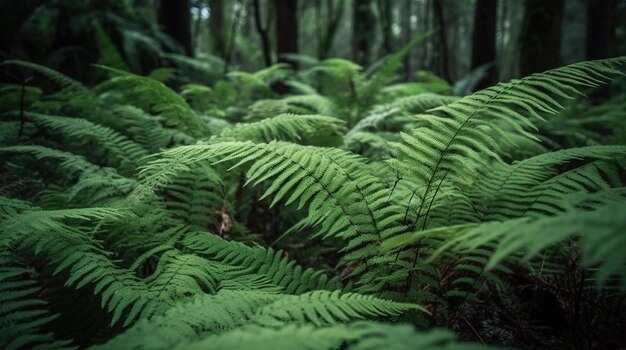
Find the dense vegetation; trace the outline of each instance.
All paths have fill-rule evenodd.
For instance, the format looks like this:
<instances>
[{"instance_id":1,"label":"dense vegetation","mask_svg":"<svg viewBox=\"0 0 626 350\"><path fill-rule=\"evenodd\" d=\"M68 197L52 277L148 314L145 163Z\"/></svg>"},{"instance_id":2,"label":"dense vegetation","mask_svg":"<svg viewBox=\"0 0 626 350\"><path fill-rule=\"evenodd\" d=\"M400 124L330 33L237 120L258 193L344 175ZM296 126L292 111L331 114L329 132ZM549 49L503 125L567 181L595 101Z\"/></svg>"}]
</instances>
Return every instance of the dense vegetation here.
<instances>
[{"instance_id":1,"label":"dense vegetation","mask_svg":"<svg viewBox=\"0 0 626 350\"><path fill-rule=\"evenodd\" d=\"M495 51L477 58L476 68L462 79L453 79L466 65L461 60L434 64L439 75L413 68L429 66L410 56L423 49L446 61L445 36L426 19L424 35L407 35L397 52L390 20L399 3L377 1L384 31L378 41L385 56L371 64L375 52L363 26L354 20L355 60L332 58L334 34L342 31L345 2L317 1L304 6L303 22L314 9L319 31L316 58L297 53L298 45L273 55L269 46L294 37L263 38L263 59L237 31L240 20L262 22L263 2L192 1L198 23L202 24L202 10L212 9L211 29L233 26L229 35L208 37L213 54L202 53L202 30L195 26L196 46L158 28L151 5L132 7L133 1L24 1L41 4L15 35L0 35L0 41L13 40L14 46L0 49L0 148L0 348L189 349L611 349L626 346L626 108L626 56L580 62L551 69L549 56L522 62L521 69L538 73L496 84L498 77L516 76L516 68L503 66L511 38L495 62ZM352 0L355 13L371 11L372 1ZM492 5L493 34L495 40L496 1L480 1L475 8ZM426 11L431 1L402 2ZM471 8L473 1L458 1L449 8ZM401 35L413 33L409 16ZM233 6L232 19L217 11ZM440 14L442 1L434 1L433 15ZM15 6L15 21L28 6ZM531 9L542 1L528 0L522 5ZM270 23L256 29L267 36ZM475 38L474 48L488 45ZM188 3L181 13L190 16Z\"/></svg>"},{"instance_id":2,"label":"dense vegetation","mask_svg":"<svg viewBox=\"0 0 626 350\"><path fill-rule=\"evenodd\" d=\"M518 336L500 325L485 303L501 302L496 312L534 313L541 310L524 310L515 283L530 283L548 296L574 303L559 320L579 328L623 316L623 298L615 293L626 286L624 158L623 95L595 107L578 100L564 113L562 102L618 76L622 58L580 63L491 87L460 99L446 94L451 88L435 77L422 74L424 83L387 85L405 51L399 52L368 77L349 61L332 59L293 75L281 64L256 73L232 72L211 87L189 82L177 92L162 84L173 76L162 68L145 77L105 66L94 66L110 77L92 88L50 69L23 61L5 61L2 67L33 70L55 87L5 85L2 90L2 105L12 107L2 120L3 179L2 184L2 338L6 349L35 344L56 347L102 343L104 348L246 348L252 346L323 349L346 344L349 348L412 347L421 342L435 348L474 348L456 341L449 331L418 332L408 325L461 327L485 318L494 323L486 341L516 344ZM269 86L279 77L294 93L277 97ZM613 124L611 138L593 131Z\"/></svg>"}]
</instances>

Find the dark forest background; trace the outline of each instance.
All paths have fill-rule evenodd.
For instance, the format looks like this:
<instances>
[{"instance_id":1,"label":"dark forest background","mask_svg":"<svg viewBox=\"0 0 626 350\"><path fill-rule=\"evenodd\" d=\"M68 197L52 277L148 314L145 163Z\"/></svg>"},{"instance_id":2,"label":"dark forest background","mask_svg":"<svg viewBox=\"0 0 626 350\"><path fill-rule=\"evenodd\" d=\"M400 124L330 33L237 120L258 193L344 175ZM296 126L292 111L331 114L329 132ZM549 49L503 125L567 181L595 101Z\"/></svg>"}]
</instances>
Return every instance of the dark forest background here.
<instances>
[{"instance_id":1,"label":"dark forest background","mask_svg":"<svg viewBox=\"0 0 626 350\"><path fill-rule=\"evenodd\" d=\"M211 0L207 1L191 0L62 0L25 0L17 2L5 0L0 5L3 16L0 41L1 58L17 58L37 62L63 71L81 80L89 73L88 65L98 61L107 44L115 45L133 72L144 73L168 63L163 53L176 52L203 59L209 64L219 64L223 71L231 69L255 71L277 62L289 62L295 67L331 57L347 58L365 67L374 65L387 55L400 49L418 35L429 34L406 58L401 78L408 82L416 78L413 73L418 70L431 71L449 82L465 82L478 79L477 88L578 61L623 55L626 51L626 0L399 0L395 1L373 0Z\"/></svg>"}]
</instances>

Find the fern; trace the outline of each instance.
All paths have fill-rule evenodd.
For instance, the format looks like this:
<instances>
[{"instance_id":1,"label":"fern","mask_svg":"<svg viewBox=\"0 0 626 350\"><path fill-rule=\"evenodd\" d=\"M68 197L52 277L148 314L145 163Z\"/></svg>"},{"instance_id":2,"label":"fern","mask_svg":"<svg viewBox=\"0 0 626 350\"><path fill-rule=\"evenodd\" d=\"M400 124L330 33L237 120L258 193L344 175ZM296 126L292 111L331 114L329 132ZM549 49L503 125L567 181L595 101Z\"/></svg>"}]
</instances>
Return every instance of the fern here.
<instances>
[{"instance_id":1,"label":"fern","mask_svg":"<svg viewBox=\"0 0 626 350\"><path fill-rule=\"evenodd\" d=\"M168 125L175 127L191 136L198 137L203 136L205 131L205 127L194 112L184 100L184 99L165 86L163 83L148 77L144 77L109 67L97 66L112 75L113 79L112 83L127 87L131 93L147 103L154 112L162 115Z\"/></svg>"},{"instance_id":2,"label":"fern","mask_svg":"<svg viewBox=\"0 0 626 350\"><path fill-rule=\"evenodd\" d=\"M177 171L184 171L200 163L231 160L237 161L236 166L251 162L247 175L247 183L257 184L275 176L272 184L261 198L273 195L272 206L283 199L286 205L298 201L299 209L308 204L308 217L299 224L299 228L311 226L321 223L321 229L318 234L324 237L339 237L351 242L346 248L350 250L361 248L352 258L375 253L369 243L378 241L381 237L391 235L399 229L395 224L399 217L398 207L388 203L390 193L380 181L368 174L368 170L357 156L335 149L314 148L282 143L256 144L249 142L223 142L211 144L180 147L163 153L160 159L150 162L140 173L148 179L149 188L164 182Z\"/></svg>"},{"instance_id":3,"label":"fern","mask_svg":"<svg viewBox=\"0 0 626 350\"><path fill-rule=\"evenodd\" d=\"M0 298L3 304L0 308L0 323L3 327L0 331L0 343L4 349L18 349L26 347L44 346L51 349L60 349L69 348L70 341L56 341L54 333L44 332L43 328L58 316L53 314L42 308L48 303L38 298L41 288L32 276L34 271L28 267L14 264L17 259L7 246L3 245L3 251L0 255Z\"/></svg>"},{"instance_id":4,"label":"fern","mask_svg":"<svg viewBox=\"0 0 626 350\"><path fill-rule=\"evenodd\" d=\"M348 349L377 349L382 347L390 349L435 349L443 347L447 349L480 349L485 347L455 341L454 335L447 331L441 330L435 330L428 333L418 333L408 326L394 327L386 324L371 322L357 322L346 325L339 325L331 327L315 328L310 326L284 325L274 328L253 327L229 332L222 335L210 336L198 342L188 345L189 349L219 349L223 348L244 349L255 347L262 349L288 348L313 350L322 349L335 349L342 346Z\"/></svg>"},{"instance_id":5,"label":"fern","mask_svg":"<svg viewBox=\"0 0 626 350\"><path fill-rule=\"evenodd\" d=\"M461 185L470 183L473 175L479 166L484 166L489 159L502 160L499 153L500 145L511 141L508 133L520 134L530 138L537 138L524 129L534 127L534 123L519 112L526 111L539 120L544 120L538 113L555 113L563 106L548 94L552 94L567 98L578 91L574 87L597 86L608 79L606 75L621 74L614 66L623 63L623 59L608 60L579 63L495 86L481 91L457 101L449 105L436 108L427 115L415 116L416 121L425 124L406 134L402 134L403 142L396 145L400 157L398 163L394 163L405 176L420 185L414 187L407 204L407 213L414 197L419 203L415 217L411 218L412 225L423 229L427 227L431 210L444 183L453 182Z\"/></svg>"},{"instance_id":6,"label":"fern","mask_svg":"<svg viewBox=\"0 0 626 350\"><path fill-rule=\"evenodd\" d=\"M2 65L14 65L23 68L35 71L41 74L56 84L61 88L71 92L77 93L84 94L88 92L87 88L79 82L59 72L44 66L35 63L17 60L6 60L2 62Z\"/></svg>"},{"instance_id":7,"label":"fern","mask_svg":"<svg viewBox=\"0 0 626 350\"><path fill-rule=\"evenodd\" d=\"M97 143L102 148L107 151L109 156L113 158L117 158L120 167L135 167L139 159L147 155L146 151L132 141L110 129L90 122L84 119L56 116L52 116L29 112L25 115L36 124L59 132L72 141L77 141L85 144L90 141Z\"/></svg>"},{"instance_id":8,"label":"fern","mask_svg":"<svg viewBox=\"0 0 626 350\"><path fill-rule=\"evenodd\" d=\"M254 123L240 124L231 129L224 130L219 136L220 140L246 141L263 142L269 142L277 140L299 142L310 140L323 145L334 144L341 144L341 136L344 132L343 121L334 118L316 115L279 114L281 115ZM339 139L337 142L332 139Z\"/></svg>"},{"instance_id":9,"label":"fern","mask_svg":"<svg viewBox=\"0 0 626 350\"><path fill-rule=\"evenodd\" d=\"M192 249L199 254L219 260L226 264L241 267L241 273L248 275L259 275L276 285L282 287L288 294L301 294L307 291L323 289L332 290L338 289L342 286L336 277L330 278L322 271L302 267L286 257L282 251L276 251L271 248L255 247L249 247L242 243L227 241L215 235L198 232L186 237L183 243L185 247Z\"/></svg>"},{"instance_id":10,"label":"fern","mask_svg":"<svg viewBox=\"0 0 626 350\"><path fill-rule=\"evenodd\" d=\"M500 84L466 97L447 96L451 87L430 73L418 73L418 82L390 85L402 59L420 39L366 71L349 60L329 59L295 73L282 63L257 72L223 71L215 57L193 59L161 52L160 42L139 32L121 34L127 45L154 45L154 51L181 69L158 67L145 76L98 65L110 78L91 88L48 68L19 61L6 61L6 66L35 70L49 78L60 90L51 94L35 87L13 85L0 89L0 101L10 107L1 134L0 193L21 198L0 197L0 316L2 345L8 348L90 346L115 349L227 348L380 349L474 349L478 345L458 342L451 331L418 332L404 321L425 328L438 323L459 331L464 338L486 333L502 310L526 317L516 297L521 281L556 294L566 312L573 304L579 315L564 321L575 330L583 318L600 322L583 308L599 306L586 300L620 300L626 287L623 247L626 153L617 127L608 146L592 132L568 139L548 126L553 121L572 129L615 121L620 101L601 108L585 107L592 116L608 115L593 122L560 110L575 97L619 75L624 58L579 63ZM123 67L110 39L95 31L104 61ZM271 88L277 80L291 88L291 95L278 96ZM138 57L125 55L135 69Z\"/></svg>"},{"instance_id":11,"label":"fern","mask_svg":"<svg viewBox=\"0 0 626 350\"><path fill-rule=\"evenodd\" d=\"M559 179L583 169L577 167L559 176L556 166L586 159L595 159L606 160L625 156L626 148L619 146L591 146L591 147L567 149L543 154L508 165L499 164L491 168L491 172L483 176L476 182L477 198L473 199L480 221L505 219L522 215L538 200L542 193L548 191L548 186ZM569 185L565 190L566 194L572 192L573 188ZM604 179L596 178L596 183L604 183ZM586 192L589 187L579 189ZM561 196L556 195L557 201Z\"/></svg>"},{"instance_id":12,"label":"fern","mask_svg":"<svg viewBox=\"0 0 626 350\"><path fill-rule=\"evenodd\" d=\"M278 301L263 307L259 310L258 314L278 319L284 322L292 321L301 322L308 321L318 326L329 324L336 324L337 320L344 321L362 318L366 316L396 315L412 309L416 309L425 312L426 310L416 305L404 304L378 299L374 297L348 293L342 295L338 292L316 291L289 298L282 298Z\"/></svg>"}]
</instances>

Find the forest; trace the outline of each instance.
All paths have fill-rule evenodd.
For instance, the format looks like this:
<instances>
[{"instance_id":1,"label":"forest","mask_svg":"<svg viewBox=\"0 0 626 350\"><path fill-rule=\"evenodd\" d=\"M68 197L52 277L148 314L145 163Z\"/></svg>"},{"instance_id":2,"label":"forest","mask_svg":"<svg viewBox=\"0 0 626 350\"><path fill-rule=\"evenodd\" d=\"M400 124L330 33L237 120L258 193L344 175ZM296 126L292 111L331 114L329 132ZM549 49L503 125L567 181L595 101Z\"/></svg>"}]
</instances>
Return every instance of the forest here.
<instances>
[{"instance_id":1,"label":"forest","mask_svg":"<svg viewBox=\"0 0 626 350\"><path fill-rule=\"evenodd\" d=\"M0 349L135 349L152 350L185 349L351 350L626 349L626 0L0 0L0 253Z\"/></svg>"}]
</instances>

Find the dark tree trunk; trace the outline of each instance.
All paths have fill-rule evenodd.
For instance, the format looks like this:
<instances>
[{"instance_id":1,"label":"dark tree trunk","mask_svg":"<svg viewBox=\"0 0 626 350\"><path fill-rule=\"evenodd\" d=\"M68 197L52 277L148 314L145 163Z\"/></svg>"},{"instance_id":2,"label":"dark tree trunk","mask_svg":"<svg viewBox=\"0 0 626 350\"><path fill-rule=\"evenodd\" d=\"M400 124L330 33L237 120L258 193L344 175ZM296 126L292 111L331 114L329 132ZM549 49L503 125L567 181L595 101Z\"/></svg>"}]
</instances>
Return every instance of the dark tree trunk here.
<instances>
[{"instance_id":1,"label":"dark tree trunk","mask_svg":"<svg viewBox=\"0 0 626 350\"><path fill-rule=\"evenodd\" d=\"M615 55L615 38L616 20L615 16L616 12L616 0L589 0L588 5L588 20L587 43L586 58L590 60L595 59L607 58Z\"/></svg>"},{"instance_id":2,"label":"dark tree trunk","mask_svg":"<svg viewBox=\"0 0 626 350\"><path fill-rule=\"evenodd\" d=\"M318 42L318 58L323 59L327 58L330 51L338 29L340 22L343 17L345 7L344 5L344 1L331 0L327 0L322 3L321 0L317 0L315 4L317 32ZM325 18L326 26L323 25L322 16ZM322 10L325 9L325 14Z\"/></svg>"},{"instance_id":3,"label":"dark tree trunk","mask_svg":"<svg viewBox=\"0 0 626 350\"><path fill-rule=\"evenodd\" d=\"M393 52L392 37L392 5L391 1L383 0L378 0L377 5L380 19L380 23L382 28L382 47L384 54L390 54Z\"/></svg>"},{"instance_id":4,"label":"dark tree trunk","mask_svg":"<svg viewBox=\"0 0 626 350\"><path fill-rule=\"evenodd\" d=\"M521 73L524 76L554 68L560 66L560 52L561 32L564 4L564 0L526 0L524 17L520 39Z\"/></svg>"},{"instance_id":5,"label":"dark tree trunk","mask_svg":"<svg viewBox=\"0 0 626 350\"><path fill-rule=\"evenodd\" d=\"M262 16L260 2L259 0L254 0L254 13L255 25L260 37L264 61L266 66L272 66L272 61L270 47L269 37L268 33L270 20L269 15L264 26L262 20Z\"/></svg>"},{"instance_id":6,"label":"dark tree trunk","mask_svg":"<svg viewBox=\"0 0 626 350\"><path fill-rule=\"evenodd\" d=\"M449 68L449 63L448 48L445 17L443 6L443 0L434 0L433 5L437 28L438 38L439 53L440 57L439 64L443 78L450 83L451 80L451 76Z\"/></svg>"},{"instance_id":7,"label":"dark tree trunk","mask_svg":"<svg viewBox=\"0 0 626 350\"><path fill-rule=\"evenodd\" d=\"M289 64L296 69L298 63L285 57L282 55L289 53L298 53L298 12L297 14L298 4L297 0L275 0L276 22L276 50L278 62L290 63Z\"/></svg>"},{"instance_id":8,"label":"dark tree trunk","mask_svg":"<svg viewBox=\"0 0 626 350\"><path fill-rule=\"evenodd\" d=\"M227 37L228 38L228 42L225 46L224 69L224 73L226 73L229 67L233 54L235 50L235 40L237 36L239 28L240 19L242 14L244 10L244 3L240 3L238 7L233 14L231 24L231 28Z\"/></svg>"},{"instance_id":9,"label":"dark tree trunk","mask_svg":"<svg viewBox=\"0 0 626 350\"><path fill-rule=\"evenodd\" d=\"M407 45L411 41L412 35L412 31L411 18L413 10L412 8L413 2L412 0L405 0L403 12L402 17L402 31L404 39L404 45ZM409 81L411 79L412 71L411 65L412 61L412 54L413 53L409 52L404 59L404 75L405 81Z\"/></svg>"},{"instance_id":10,"label":"dark tree trunk","mask_svg":"<svg viewBox=\"0 0 626 350\"><path fill-rule=\"evenodd\" d=\"M190 13L189 0L161 0L160 5L160 21L164 28L164 31L168 34L180 44L184 50L185 54L192 56L192 41L191 32Z\"/></svg>"},{"instance_id":11,"label":"dark tree trunk","mask_svg":"<svg viewBox=\"0 0 626 350\"><path fill-rule=\"evenodd\" d=\"M496 53L496 29L497 7L497 0L478 0L475 8L471 69L474 69L486 64L492 64L486 75L476 86L477 89L482 89L495 84L497 80Z\"/></svg>"},{"instance_id":12,"label":"dark tree trunk","mask_svg":"<svg viewBox=\"0 0 626 350\"><path fill-rule=\"evenodd\" d=\"M353 0L353 47L354 61L362 66L366 66L370 63L369 61L371 53L371 45L372 39L371 30L375 21L374 15L371 8L371 0Z\"/></svg>"},{"instance_id":13,"label":"dark tree trunk","mask_svg":"<svg viewBox=\"0 0 626 350\"><path fill-rule=\"evenodd\" d=\"M225 4L224 0L212 0L209 2L211 13L210 11L209 26L209 33L211 40L211 49L213 54L220 57L225 58L226 54L226 39L224 35L226 31L224 17Z\"/></svg>"}]
</instances>

